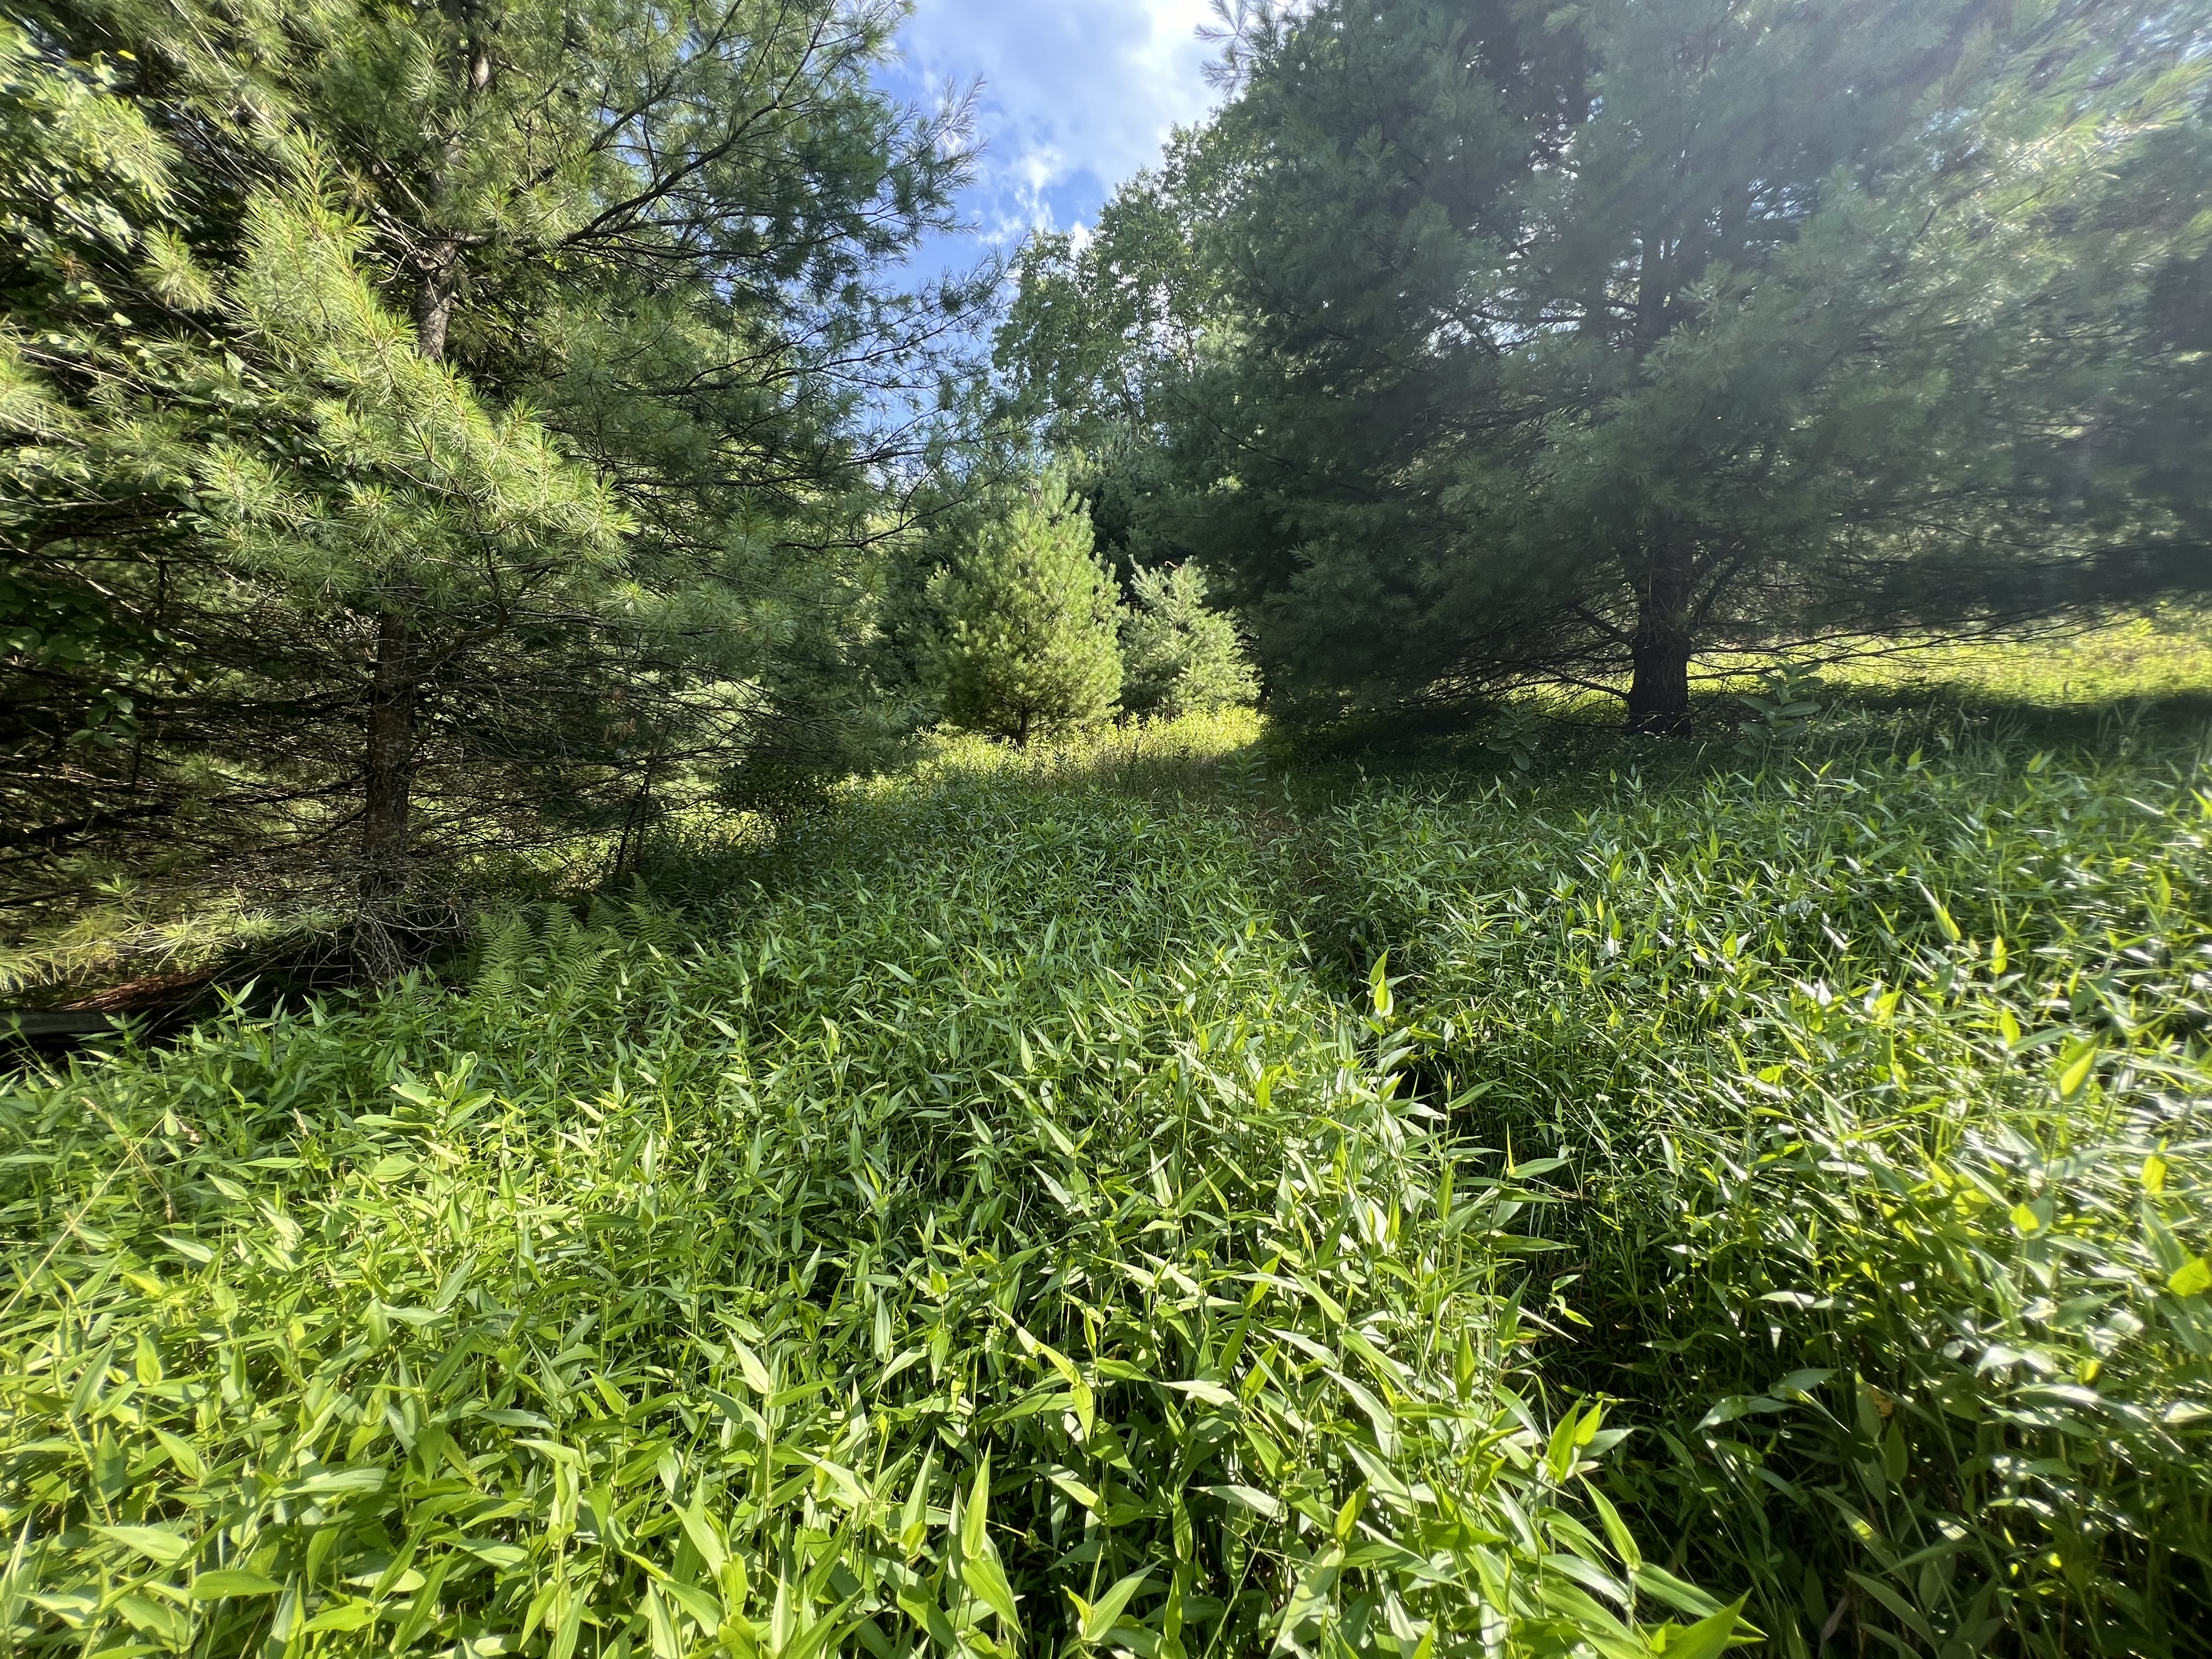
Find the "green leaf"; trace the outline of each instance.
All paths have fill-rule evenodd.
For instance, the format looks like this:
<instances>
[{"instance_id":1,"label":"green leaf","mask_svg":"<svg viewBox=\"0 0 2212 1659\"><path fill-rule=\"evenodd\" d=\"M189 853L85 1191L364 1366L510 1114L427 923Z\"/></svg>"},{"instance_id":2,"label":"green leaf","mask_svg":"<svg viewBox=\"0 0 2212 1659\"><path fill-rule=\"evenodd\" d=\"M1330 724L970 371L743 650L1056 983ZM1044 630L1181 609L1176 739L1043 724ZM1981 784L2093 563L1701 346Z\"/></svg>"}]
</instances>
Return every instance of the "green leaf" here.
<instances>
[{"instance_id":1,"label":"green leaf","mask_svg":"<svg viewBox=\"0 0 2212 1659\"><path fill-rule=\"evenodd\" d=\"M1642 1565L1642 1557L1632 1534L1607 1496L1595 1486L1585 1482L1586 1491L1598 1513L1601 1524L1616 1555L1632 1574Z\"/></svg>"},{"instance_id":2,"label":"green leaf","mask_svg":"<svg viewBox=\"0 0 2212 1659\"><path fill-rule=\"evenodd\" d=\"M655 1659L684 1659L687 1646L677 1632L674 1619L663 1592L665 1588L661 1583L649 1583L644 1591L644 1606L650 1650Z\"/></svg>"},{"instance_id":3,"label":"green leaf","mask_svg":"<svg viewBox=\"0 0 2212 1659\"><path fill-rule=\"evenodd\" d=\"M744 1343L732 1337L728 1346L738 1360L741 1371L747 1384L756 1394L765 1399L772 1395L775 1390L771 1374L756 1353Z\"/></svg>"},{"instance_id":4,"label":"green leaf","mask_svg":"<svg viewBox=\"0 0 2212 1659\"><path fill-rule=\"evenodd\" d=\"M1847 1576L1856 1583L1924 1641L1933 1645L1936 1640L1932 1629L1923 1616L1911 1606L1897 1590L1878 1580L1856 1571L1850 1571Z\"/></svg>"},{"instance_id":5,"label":"green leaf","mask_svg":"<svg viewBox=\"0 0 2212 1659\"><path fill-rule=\"evenodd\" d=\"M696 1496L691 1506L678 1513L681 1525L710 1574L719 1575L727 1557L726 1550L713 1522L704 1511L702 1493Z\"/></svg>"},{"instance_id":6,"label":"green leaf","mask_svg":"<svg viewBox=\"0 0 2212 1659\"><path fill-rule=\"evenodd\" d=\"M183 1648L191 1638L191 1617L184 1609L156 1598L131 1594L118 1599L115 1608L134 1629L155 1638L173 1648Z\"/></svg>"},{"instance_id":7,"label":"green leaf","mask_svg":"<svg viewBox=\"0 0 2212 1659\"><path fill-rule=\"evenodd\" d=\"M980 1556L988 1550L988 1522L990 1478L990 1457L988 1450L980 1463L969 1491L961 1522L960 1534L961 1547L964 1556Z\"/></svg>"},{"instance_id":8,"label":"green leaf","mask_svg":"<svg viewBox=\"0 0 2212 1659\"><path fill-rule=\"evenodd\" d=\"M776 1652L775 1659L809 1659L826 1645L842 1639L847 1633L846 1620L860 1598L856 1593L811 1624L792 1641Z\"/></svg>"},{"instance_id":9,"label":"green leaf","mask_svg":"<svg viewBox=\"0 0 2212 1659\"><path fill-rule=\"evenodd\" d=\"M1165 1381L1161 1386L1180 1392L1205 1404L1220 1407L1232 1407L1237 1404L1237 1395L1218 1383L1201 1380Z\"/></svg>"},{"instance_id":10,"label":"green leaf","mask_svg":"<svg viewBox=\"0 0 2212 1659\"><path fill-rule=\"evenodd\" d=\"M1085 1643L1094 1645L1103 1642L1117 1624L1125 1607L1148 1580L1149 1573L1141 1569L1118 1580L1094 1603L1086 1607L1078 1600L1079 1615L1079 1638Z\"/></svg>"},{"instance_id":11,"label":"green leaf","mask_svg":"<svg viewBox=\"0 0 2212 1659\"><path fill-rule=\"evenodd\" d=\"M2212 1287L2212 1261L2201 1256L2193 1258L2172 1274L2167 1282L2167 1289L2177 1296L2187 1297L2201 1295Z\"/></svg>"},{"instance_id":12,"label":"green leaf","mask_svg":"<svg viewBox=\"0 0 2212 1659\"><path fill-rule=\"evenodd\" d=\"M1728 1648L1741 1623L1743 1597L1690 1626L1671 1627L1666 1632L1664 1645L1654 1644L1665 1659L1715 1659Z\"/></svg>"},{"instance_id":13,"label":"green leaf","mask_svg":"<svg viewBox=\"0 0 2212 1659\"><path fill-rule=\"evenodd\" d=\"M1280 1616L1273 1646L1279 1650L1291 1645L1296 1632L1304 1624L1320 1616L1328 1606L1343 1567L1345 1552L1334 1542L1304 1565Z\"/></svg>"},{"instance_id":14,"label":"green leaf","mask_svg":"<svg viewBox=\"0 0 2212 1659\"><path fill-rule=\"evenodd\" d=\"M157 1428L154 1431L157 1441L162 1447L177 1469L189 1479L197 1481L204 1478L204 1468L197 1451L189 1443L167 1430Z\"/></svg>"},{"instance_id":15,"label":"green leaf","mask_svg":"<svg viewBox=\"0 0 2212 1659\"><path fill-rule=\"evenodd\" d=\"M197 1543L171 1529L161 1527L137 1525L111 1526L95 1525L89 1529L96 1534L117 1541L165 1566L173 1566L195 1553Z\"/></svg>"},{"instance_id":16,"label":"green leaf","mask_svg":"<svg viewBox=\"0 0 2212 1659\"><path fill-rule=\"evenodd\" d=\"M1632 1570L1632 1579L1636 1589L1695 1620L1708 1620L1724 1610L1716 1598L1649 1562Z\"/></svg>"},{"instance_id":17,"label":"green leaf","mask_svg":"<svg viewBox=\"0 0 2212 1659\"><path fill-rule=\"evenodd\" d=\"M346 1601L325 1608L307 1622L305 1629L309 1632L349 1632L360 1629L376 1622L380 1609L368 1601Z\"/></svg>"},{"instance_id":18,"label":"green leaf","mask_svg":"<svg viewBox=\"0 0 2212 1659\"><path fill-rule=\"evenodd\" d=\"M1328 1376L1338 1383L1369 1419L1377 1448L1387 1458L1396 1454L1395 1420L1392 1413L1374 1395L1360 1383L1333 1368L1325 1368Z\"/></svg>"},{"instance_id":19,"label":"green leaf","mask_svg":"<svg viewBox=\"0 0 2212 1659\"><path fill-rule=\"evenodd\" d=\"M198 1574L191 1582L189 1593L195 1601L252 1597L281 1593L282 1586L258 1574L240 1569L217 1569Z\"/></svg>"},{"instance_id":20,"label":"green leaf","mask_svg":"<svg viewBox=\"0 0 2212 1659\"><path fill-rule=\"evenodd\" d=\"M1006 1633L1011 1637L1018 1634L1019 1626L1013 1594L1000 1565L994 1556L964 1553L961 1564L961 1576L967 1587L1000 1618Z\"/></svg>"},{"instance_id":21,"label":"green leaf","mask_svg":"<svg viewBox=\"0 0 2212 1659\"><path fill-rule=\"evenodd\" d=\"M2057 1085L2059 1094L2063 1098L2070 1099L2081 1091L2087 1082L2099 1056L2099 1047L2092 1042L2081 1045L2063 1061Z\"/></svg>"},{"instance_id":22,"label":"green leaf","mask_svg":"<svg viewBox=\"0 0 2212 1659\"><path fill-rule=\"evenodd\" d=\"M440 1555L429 1568L424 1583L416 1590L405 1614L394 1632L391 1646L395 1653L404 1653L416 1638L429 1628L439 1614L441 1589L456 1560L451 1553Z\"/></svg>"},{"instance_id":23,"label":"green leaf","mask_svg":"<svg viewBox=\"0 0 2212 1659\"><path fill-rule=\"evenodd\" d=\"M718 1630L725 1616L720 1601L704 1589L671 1578L659 1581L658 1588L683 1607L705 1632L713 1632Z\"/></svg>"},{"instance_id":24,"label":"green leaf","mask_svg":"<svg viewBox=\"0 0 2212 1659\"><path fill-rule=\"evenodd\" d=\"M1923 884L1920 890L1929 906L1940 930L1948 942L1954 945L1962 941L1963 934L1946 906L1929 888Z\"/></svg>"},{"instance_id":25,"label":"green leaf","mask_svg":"<svg viewBox=\"0 0 2212 1659\"><path fill-rule=\"evenodd\" d=\"M925 1453L901 1515L898 1538L901 1547L909 1558L920 1553L928 1537L927 1498L933 1469L933 1449Z\"/></svg>"},{"instance_id":26,"label":"green leaf","mask_svg":"<svg viewBox=\"0 0 2212 1659\"><path fill-rule=\"evenodd\" d=\"M373 1466L322 1472L281 1487L278 1494L288 1498L365 1495L381 1491L388 1477L386 1470Z\"/></svg>"},{"instance_id":27,"label":"green leaf","mask_svg":"<svg viewBox=\"0 0 2212 1659\"><path fill-rule=\"evenodd\" d=\"M1245 1485L1230 1484L1200 1486L1198 1490L1224 1499L1271 1521L1279 1520L1285 1511L1282 1502L1268 1493Z\"/></svg>"}]
</instances>

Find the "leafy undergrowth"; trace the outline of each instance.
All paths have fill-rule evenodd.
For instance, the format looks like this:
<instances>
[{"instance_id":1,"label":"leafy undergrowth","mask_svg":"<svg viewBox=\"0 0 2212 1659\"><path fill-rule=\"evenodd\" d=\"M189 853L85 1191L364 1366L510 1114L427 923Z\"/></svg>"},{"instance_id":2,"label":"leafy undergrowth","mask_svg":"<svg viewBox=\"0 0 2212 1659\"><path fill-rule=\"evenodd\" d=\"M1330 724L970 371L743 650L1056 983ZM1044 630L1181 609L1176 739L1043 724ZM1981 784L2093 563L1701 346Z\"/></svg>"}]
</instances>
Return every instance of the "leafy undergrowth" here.
<instances>
[{"instance_id":1,"label":"leafy undergrowth","mask_svg":"<svg viewBox=\"0 0 2212 1659\"><path fill-rule=\"evenodd\" d=\"M211 1023L167 1054L127 1054L18 1081L0 1099L0 1201L11 1249L0 1399L7 1558L0 1612L19 1650L125 1656L142 1653L758 1656L1111 1651L1152 1659L1299 1651L1716 1654L1737 1616L1640 1558L1590 1478L1620 1437L1597 1407L1549 1397L1523 1359L1534 1333L1513 1299L1533 1170L1449 1146L1398 1084L1400 1026L1326 995L1278 915L1236 817L1140 802L1091 784L945 772L930 787L879 793L762 866L779 877L682 926L665 910L520 919L489 939L468 989L416 989L284 1018Z\"/></svg>"},{"instance_id":2,"label":"leafy undergrowth","mask_svg":"<svg viewBox=\"0 0 2212 1659\"><path fill-rule=\"evenodd\" d=\"M1340 955L1391 946L1401 1000L1418 1010L1423 1058L1490 1136L1568 1158L1578 1200L1544 1212L1558 1253L1540 1307L1560 1331L1534 1362L1554 1387L1622 1397L1639 1432L1608 1468L1608 1490L1644 1534L1674 1540L1676 1571L1753 1595L1750 1613L1785 1651L2202 1653L2212 1625L2212 793L2193 744L2057 755L1986 736L1902 756L1877 747L1771 759L1756 780L1725 770L1659 787L1626 772L1596 789L1519 779L1470 799L1370 790L1311 828Z\"/></svg>"},{"instance_id":3,"label":"leafy undergrowth","mask_svg":"<svg viewBox=\"0 0 2212 1659\"><path fill-rule=\"evenodd\" d=\"M1634 769L1646 749L1444 787L1354 781L1295 814L1229 729L1106 738L1024 761L959 746L781 835L665 845L634 908L532 913L487 937L467 985L205 1025L169 1053L129 1052L17 1079L0 1097L0 1199L14 1273L0 1316L0 1496L9 1546L0 1607L17 1646L125 1658L159 1651L768 1659L842 1655L1716 1655L1734 1638L1778 1654L2188 1654L2212 1627L2211 793L2194 738L2132 726L2075 750L1919 718L1904 753L1880 722Z\"/></svg>"}]
</instances>

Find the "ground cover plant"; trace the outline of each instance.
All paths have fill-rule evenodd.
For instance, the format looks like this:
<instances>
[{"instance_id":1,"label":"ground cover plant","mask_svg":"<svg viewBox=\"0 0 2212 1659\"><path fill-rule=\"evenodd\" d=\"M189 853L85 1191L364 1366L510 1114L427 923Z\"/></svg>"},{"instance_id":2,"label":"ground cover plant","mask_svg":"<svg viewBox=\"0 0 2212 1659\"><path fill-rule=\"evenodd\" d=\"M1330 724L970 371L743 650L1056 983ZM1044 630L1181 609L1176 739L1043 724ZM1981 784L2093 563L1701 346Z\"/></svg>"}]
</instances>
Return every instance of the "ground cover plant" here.
<instances>
[{"instance_id":1,"label":"ground cover plant","mask_svg":"<svg viewBox=\"0 0 2212 1659\"><path fill-rule=\"evenodd\" d=\"M1528 1171L1451 1150L1392 1080L1404 1045L1387 1007L1348 1011L1309 974L1234 817L1153 808L1096 786L958 775L817 828L787 872L687 926L652 907L585 924L556 909L489 937L465 988L205 1028L169 1055L128 1055L21 1080L5 1097L7 1575L0 1607L19 1646L76 1651L770 1654L1104 1650L1173 1656L1340 1645L1389 1652L1606 1650L1717 1652L1735 1615L1661 1571L1636 1576L1586 1478L1616 1436L1598 1406L1551 1400L1517 1362L1526 1335L1507 1283ZM750 860L692 852L664 880L741 883Z\"/></svg>"},{"instance_id":2,"label":"ground cover plant","mask_svg":"<svg viewBox=\"0 0 2212 1659\"><path fill-rule=\"evenodd\" d=\"M73 1659L1672 1659L2212 1654L2212 0L1212 0L1214 106L1128 178L1129 143L1176 105L1151 0L1091 0L1079 73L1042 125L949 72L956 46L1021 73L1031 33L906 19L986 0L0 0L0 1640ZM941 234L994 224L1091 205L1088 224L948 270ZM1113 161L1062 151L1040 197L1038 133L1111 112ZM1012 170L977 145L1011 120Z\"/></svg>"},{"instance_id":3,"label":"ground cover plant","mask_svg":"<svg viewBox=\"0 0 2212 1659\"><path fill-rule=\"evenodd\" d=\"M2212 1213L2205 1194L2205 735L2182 717L2036 726L1968 712L1869 710L1729 733L1700 751L1589 738L1410 776L1285 766L1248 714L1014 750L971 739L778 831L700 818L664 838L624 896L511 917L443 984L204 1025L179 1044L21 1073L0 1097L11 1281L0 1315L0 1497L10 1546L0 1607L18 1646L95 1653L821 1654L1638 1653L2192 1653L2208 1625Z\"/></svg>"},{"instance_id":4,"label":"ground cover plant","mask_svg":"<svg viewBox=\"0 0 2212 1659\"><path fill-rule=\"evenodd\" d=\"M2187 1652L2212 1625L2205 1571L2212 1560L2212 1320L2204 1171L2208 796L2197 749L2185 742L2060 753L1960 726L1924 747L1769 757L1757 775L1650 780L1632 771L1566 790L1516 777L1470 800L1385 788L1347 802L1320 832L1344 951L1386 942L1426 1030L1425 1061L1497 1137L1566 1158L1577 1201L1545 1211L1558 1243L1540 1370L1558 1387L1628 1397L1647 1432L1613 1466L1615 1498L1689 1577L1747 1589L1786 1652L1878 1634L1905 1652Z\"/></svg>"}]
</instances>

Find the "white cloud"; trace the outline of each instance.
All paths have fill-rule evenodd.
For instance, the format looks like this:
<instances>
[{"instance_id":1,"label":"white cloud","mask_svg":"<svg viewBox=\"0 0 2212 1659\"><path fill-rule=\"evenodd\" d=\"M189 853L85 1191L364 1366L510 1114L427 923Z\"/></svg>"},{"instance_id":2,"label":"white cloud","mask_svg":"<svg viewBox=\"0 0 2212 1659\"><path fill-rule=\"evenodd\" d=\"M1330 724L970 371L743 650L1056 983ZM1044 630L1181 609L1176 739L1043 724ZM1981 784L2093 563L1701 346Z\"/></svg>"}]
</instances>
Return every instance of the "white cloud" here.
<instances>
[{"instance_id":1,"label":"white cloud","mask_svg":"<svg viewBox=\"0 0 2212 1659\"><path fill-rule=\"evenodd\" d=\"M993 241L1009 242L1033 227L1067 228L1088 219L1115 185L1155 161L1173 125L1201 117L1210 99L1201 72L1211 50L1194 33L1211 14L1206 0L921 0L900 39L904 59L889 78L913 96L945 83L982 80L976 116L985 152L975 186L964 204L969 216Z\"/></svg>"}]
</instances>

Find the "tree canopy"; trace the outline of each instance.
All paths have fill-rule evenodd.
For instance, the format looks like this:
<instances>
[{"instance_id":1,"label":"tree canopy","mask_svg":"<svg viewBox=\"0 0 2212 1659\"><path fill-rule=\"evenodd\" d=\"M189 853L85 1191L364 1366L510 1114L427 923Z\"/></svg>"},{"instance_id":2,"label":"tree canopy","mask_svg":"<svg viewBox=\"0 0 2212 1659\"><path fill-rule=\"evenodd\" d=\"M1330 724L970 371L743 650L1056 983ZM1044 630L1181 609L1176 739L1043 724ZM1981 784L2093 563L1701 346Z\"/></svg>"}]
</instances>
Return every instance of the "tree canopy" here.
<instances>
[{"instance_id":1,"label":"tree canopy","mask_svg":"<svg viewBox=\"0 0 2212 1659\"><path fill-rule=\"evenodd\" d=\"M932 408L947 344L980 297L954 283L902 295L878 276L948 216L967 159L962 111L898 107L869 78L902 9L890 2L702 0L674 7L464 0L403 9L367 0L143 5L33 6L0 36L0 212L13 232L1 271L0 422L5 422L6 660L0 714L11 856L46 863L138 831L252 867L264 884L353 871L377 958L420 871L482 845L635 823L675 779L733 784L760 758L849 762L874 718L855 650L866 625L866 550L897 526L887 479L924 463L927 431L896 414L909 392Z\"/></svg>"},{"instance_id":2,"label":"tree canopy","mask_svg":"<svg viewBox=\"0 0 2212 1659\"><path fill-rule=\"evenodd\" d=\"M1035 249L999 354L1022 408L1109 459L1157 548L1200 557L1254 629L1272 686L1316 709L1474 699L1531 678L1615 686L1638 730L1681 730L1693 657L1921 629L1975 629L2207 585L2203 442L2194 363L2203 313L2208 10L2202 5L1828 0L1599 0L1571 7L1328 0L1295 14L1251 13L1234 46L1237 95L1160 170L1127 186L1089 246Z\"/></svg>"}]
</instances>

